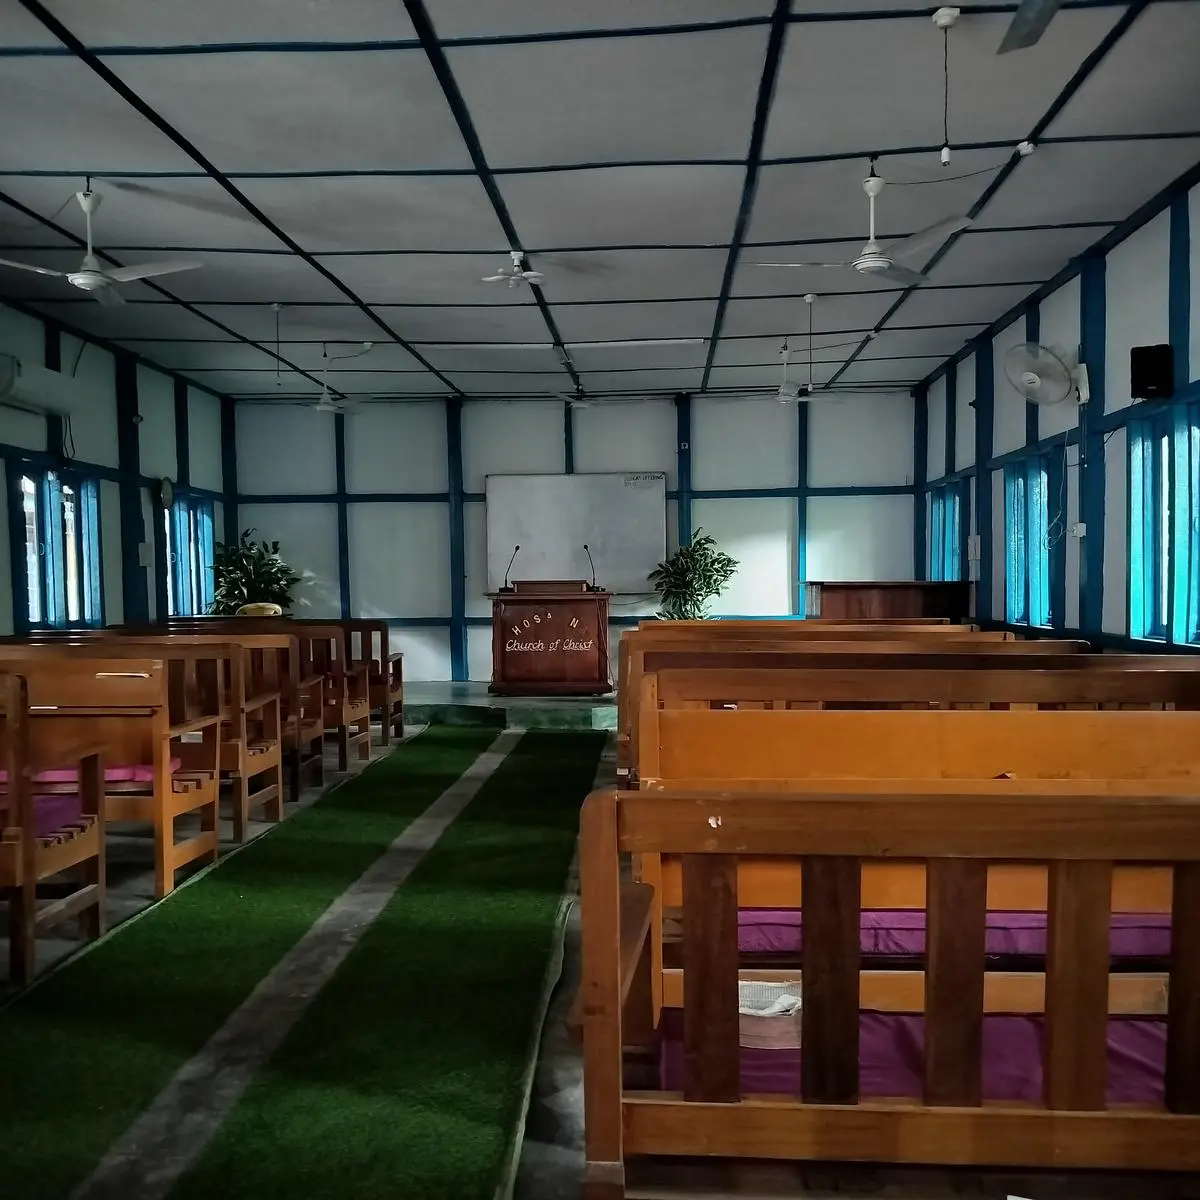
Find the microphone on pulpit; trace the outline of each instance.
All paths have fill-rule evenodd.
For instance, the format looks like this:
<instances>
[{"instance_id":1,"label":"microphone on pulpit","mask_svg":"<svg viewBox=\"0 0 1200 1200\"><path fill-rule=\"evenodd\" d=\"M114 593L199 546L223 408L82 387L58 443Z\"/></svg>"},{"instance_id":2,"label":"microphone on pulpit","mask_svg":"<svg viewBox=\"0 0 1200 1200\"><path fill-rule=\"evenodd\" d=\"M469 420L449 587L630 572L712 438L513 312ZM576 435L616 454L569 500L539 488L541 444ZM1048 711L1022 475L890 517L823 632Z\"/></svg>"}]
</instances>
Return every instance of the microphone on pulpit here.
<instances>
[{"instance_id":1,"label":"microphone on pulpit","mask_svg":"<svg viewBox=\"0 0 1200 1200\"><path fill-rule=\"evenodd\" d=\"M514 545L514 550L509 562L504 579L504 584L500 591L506 593L515 591L510 585L509 578L512 566L520 549L520 544Z\"/></svg>"},{"instance_id":2,"label":"microphone on pulpit","mask_svg":"<svg viewBox=\"0 0 1200 1200\"><path fill-rule=\"evenodd\" d=\"M599 590L596 584L596 576L594 562L588 544L584 542L583 547L588 558L591 569L591 584L588 590L594 592Z\"/></svg>"}]
</instances>

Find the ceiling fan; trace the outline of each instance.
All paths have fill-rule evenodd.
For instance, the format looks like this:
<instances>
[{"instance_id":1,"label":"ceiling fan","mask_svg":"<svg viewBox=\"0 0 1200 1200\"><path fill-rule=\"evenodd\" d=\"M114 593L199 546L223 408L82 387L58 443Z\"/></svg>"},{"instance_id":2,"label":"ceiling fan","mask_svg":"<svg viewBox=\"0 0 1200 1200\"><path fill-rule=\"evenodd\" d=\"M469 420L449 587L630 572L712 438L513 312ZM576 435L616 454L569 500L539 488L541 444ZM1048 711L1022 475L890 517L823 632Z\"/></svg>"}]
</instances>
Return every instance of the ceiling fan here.
<instances>
[{"instance_id":1,"label":"ceiling fan","mask_svg":"<svg viewBox=\"0 0 1200 1200\"><path fill-rule=\"evenodd\" d=\"M510 252L512 261L511 266L503 268L493 275L482 277L482 281L491 283L498 282L507 282L508 288L514 288L523 284L534 285L541 284L545 278L542 273L528 269L523 266L525 259L523 252L514 250Z\"/></svg>"},{"instance_id":2,"label":"ceiling fan","mask_svg":"<svg viewBox=\"0 0 1200 1200\"><path fill-rule=\"evenodd\" d=\"M90 294L103 305L124 304L124 299L113 285L170 274L200 267L201 263L181 261L161 261L130 266L102 267L93 252L92 229L92 217L101 202L101 196L89 188L76 194L76 198L85 216L86 238L86 252L78 270L68 272L0 258L0 265L44 275L65 278L75 287Z\"/></svg>"},{"instance_id":3,"label":"ceiling fan","mask_svg":"<svg viewBox=\"0 0 1200 1200\"><path fill-rule=\"evenodd\" d=\"M997 52L1002 54L1015 50L1027 48L1037 43L1062 5L1063 0L1021 0Z\"/></svg>"},{"instance_id":4,"label":"ceiling fan","mask_svg":"<svg viewBox=\"0 0 1200 1200\"><path fill-rule=\"evenodd\" d=\"M334 361L357 358L369 353L375 347L373 342L363 342L360 349L353 353L330 357L327 344L322 344L321 392L315 405L305 405L317 412L337 414L351 412L359 407L359 401L330 391L328 379L329 364Z\"/></svg>"},{"instance_id":5,"label":"ceiling fan","mask_svg":"<svg viewBox=\"0 0 1200 1200\"><path fill-rule=\"evenodd\" d=\"M841 262L772 262L751 264L758 267L789 268L850 268L862 274L910 287L918 286L928 281L926 276L896 261L920 250L940 244L953 234L971 225L971 218L963 216L950 217L884 247L875 238L875 202L886 182L876 174L873 160L869 174L862 184L869 201L869 237L857 258Z\"/></svg>"}]
</instances>

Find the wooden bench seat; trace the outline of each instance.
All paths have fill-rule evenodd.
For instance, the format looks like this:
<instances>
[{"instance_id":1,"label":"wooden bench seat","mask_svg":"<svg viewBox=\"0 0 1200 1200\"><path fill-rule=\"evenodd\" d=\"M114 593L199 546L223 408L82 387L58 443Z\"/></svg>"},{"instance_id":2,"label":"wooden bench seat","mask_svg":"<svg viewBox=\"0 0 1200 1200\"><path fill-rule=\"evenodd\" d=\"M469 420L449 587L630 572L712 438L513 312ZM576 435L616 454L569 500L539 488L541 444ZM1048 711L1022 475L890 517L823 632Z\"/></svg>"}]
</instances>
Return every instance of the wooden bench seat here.
<instances>
[{"instance_id":1,"label":"wooden bench seat","mask_svg":"<svg viewBox=\"0 0 1200 1200\"><path fill-rule=\"evenodd\" d=\"M915 789L883 796L744 792L730 779L718 791L596 792L585 804L581 829L582 953L580 1014L583 1026L586 1153L585 1195L591 1200L624 1197L626 1162L645 1156L940 1164L970 1166L1194 1171L1200 1168L1200 807L1193 798L1119 795L1113 787L1089 796L1063 796L1037 779L980 805ZM794 1026L798 1096L748 1094L745 1028L739 1009L737 914L744 868L764 856L786 861L798 881L807 924L800 968L789 976L802 1001ZM628 853L680 861L684 892L683 968L672 1011L653 987L648 998L630 983L652 940L653 920L640 944L625 920L620 858ZM862 972L857 937L867 875L895 857L920 863L928 876L928 954L924 972ZM1018 975L989 971L982 951L988 875L1000 864L1047 871L1050 942L1045 970ZM1174 952L1169 972L1145 976L1109 975L1108 928L1114 873L1153 866L1174 877L1170 903ZM1109 1100L1109 1026L1129 1019L1153 1022L1166 1053L1161 1102L1132 1107ZM915 1093L878 1098L860 1077L868 1007L875 1021L921 1021ZM986 1098L996 1051L987 1049L988 1021L1032 1020L1045 1034L1031 1067L1042 1080L1041 1094L1020 1102ZM623 1081L623 1052L633 1031L650 1024L664 1037L664 1082L675 1073L677 1090L630 1088ZM1002 713L882 714L945 718L1138 720L1195 719L1184 713ZM862 717L871 714L746 713L760 723L779 716Z\"/></svg>"},{"instance_id":2,"label":"wooden bench seat","mask_svg":"<svg viewBox=\"0 0 1200 1200\"><path fill-rule=\"evenodd\" d=\"M106 781L104 815L107 822L132 821L151 825L156 897L172 891L177 870L194 863L215 860L218 849L217 823L219 792L220 712L213 696L194 703L170 688L169 660L153 656L107 658L73 654L49 655L35 648L25 657L5 658L5 669L26 677L33 728L46 721L42 739L53 734L64 747L74 743L101 744L113 765L141 767L127 779ZM186 813L200 816L201 832L177 842L174 822ZM48 792L74 788L73 782L38 784ZM58 752L58 743L47 744L45 758Z\"/></svg>"},{"instance_id":3,"label":"wooden bench seat","mask_svg":"<svg viewBox=\"0 0 1200 1200\"><path fill-rule=\"evenodd\" d=\"M105 929L105 873L104 802L102 747L66 743L51 713L30 719L26 679L15 673L0 674L0 749L5 771L0 790L0 898L8 900L9 981L19 986L28 982L35 974L37 935L77 919L86 938L98 938ZM52 772L72 778L70 793L43 795L34 781ZM39 886L68 875L75 876L68 890L51 898L39 897Z\"/></svg>"}]
</instances>

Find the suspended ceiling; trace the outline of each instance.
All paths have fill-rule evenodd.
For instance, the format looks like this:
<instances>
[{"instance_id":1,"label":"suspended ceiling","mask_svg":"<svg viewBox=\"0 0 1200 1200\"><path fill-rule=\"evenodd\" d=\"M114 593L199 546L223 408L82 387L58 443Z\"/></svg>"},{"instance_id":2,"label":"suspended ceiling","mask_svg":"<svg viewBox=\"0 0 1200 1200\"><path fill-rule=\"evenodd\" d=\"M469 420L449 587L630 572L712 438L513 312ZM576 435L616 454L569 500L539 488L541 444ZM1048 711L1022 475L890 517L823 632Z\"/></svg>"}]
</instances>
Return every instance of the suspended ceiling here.
<instances>
[{"instance_id":1,"label":"suspended ceiling","mask_svg":"<svg viewBox=\"0 0 1200 1200\"><path fill-rule=\"evenodd\" d=\"M204 268L121 289L126 305L102 308L59 279L0 269L0 295L110 340L235 398L292 400L320 393L324 347L335 360L372 341L370 353L332 362L330 388L362 399L425 397L629 396L773 389L785 337L798 375L807 377L806 293L815 292L814 382L883 389L908 387L1200 160L1194 65L1200 57L1200 6L1193 0L1067 2L1034 48L996 55L1015 3L965 4L949 41L949 168L941 167L944 41L927 8L885 0L383 0L212 0L188 6L152 0L8 0L0 16L0 256L67 270L78 266L84 218L71 196L88 178L104 199L94 229L107 264L187 257ZM953 214L970 214L974 226L914 260L931 282L913 291L844 270L765 270L756 261L852 259L865 241L867 210L860 184L873 154L888 185L878 203L879 236L898 238ZM516 251L546 279L538 289L481 283ZM1037 142L1032 157L1015 156L1024 139Z\"/></svg>"}]
</instances>

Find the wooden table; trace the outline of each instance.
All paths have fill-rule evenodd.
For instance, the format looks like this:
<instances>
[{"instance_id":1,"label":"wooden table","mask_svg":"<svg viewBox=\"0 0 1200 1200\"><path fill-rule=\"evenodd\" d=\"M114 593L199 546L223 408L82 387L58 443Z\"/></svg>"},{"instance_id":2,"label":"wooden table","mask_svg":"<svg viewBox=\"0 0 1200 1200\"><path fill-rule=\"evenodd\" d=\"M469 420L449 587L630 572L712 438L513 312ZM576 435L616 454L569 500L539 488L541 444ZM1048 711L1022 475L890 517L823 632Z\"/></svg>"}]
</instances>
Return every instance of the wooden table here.
<instances>
[{"instance_id":1,"label":"wooden table","mask_svg":"<svg viewBox=\"0 0 1200 1200\"><path fill-rule=\"evenodd\" d=\"M601 695L611 692L608 659L608 615L611 593L590 588L584 580L563 581L516 581L511 589L489 594L493 607L493 669L490 693L504 695Z\"/></svg>"}]
</instances>

